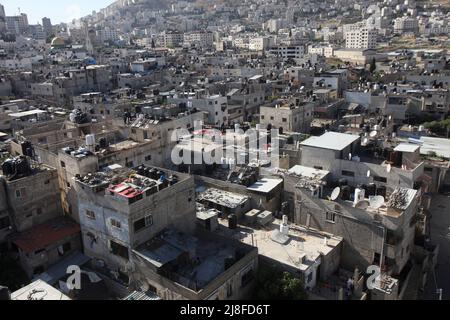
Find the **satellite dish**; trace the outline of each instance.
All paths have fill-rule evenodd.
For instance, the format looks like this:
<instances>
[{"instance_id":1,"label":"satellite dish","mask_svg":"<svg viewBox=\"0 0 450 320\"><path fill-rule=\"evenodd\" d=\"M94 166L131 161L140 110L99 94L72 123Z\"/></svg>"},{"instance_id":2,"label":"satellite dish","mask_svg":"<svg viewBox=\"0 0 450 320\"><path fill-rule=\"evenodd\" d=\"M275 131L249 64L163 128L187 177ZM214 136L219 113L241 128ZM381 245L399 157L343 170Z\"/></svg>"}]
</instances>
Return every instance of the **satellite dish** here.
<instances>
[{"instance_id":1,"label":"satellite dish","mask_svg":"<svg viewBox=\"0 0 450 320\"><path fill-rule=\"evenodd\" d=\"M387 166L387 173L390 173L392 170L392 166L393 165L389 164Z\"/></svg>"},{"instance_id":2,"label":"satellite dish","mask_svg":"<svg viewBox=\"0 0 450 320\"><path fill-rule=\"evenodd\" d=\"M369 142L369 139L368 138L364 138L362 141L362 146L367 146Z\"/></svg>"},{"instance_id":3,"label":"satellite dish","mask_svg":"<svg viewBox=\"0 0 450 320\"><path fill-rule=\"evenodd\" d=\"M371 172L369 169L367 173L367 178L370 178L371 176Z\"/></svg>"},{"instance_id":4,"label":"satellite dish","mask_svg":"<svg viewBox=\"0 0 450 320\"><path fill-rule=\"evenodd\" d=\"M352 160L352 155L353 154L349 153L349 160Z\"/></svg>"},{"instance_id":5,"label":"satellite dish","mask_svg":"<svg viewBox=\"0 0 450 320\"><path fill-rule=\"evenodd\" d=\"M370 206L370 203L366 200L361 200L363 201L359 201L355 206L355 208L356 208L360 209L365 210Z\"/></svg>"},{"instance_id":6,"label":"satellite dish","mask_svg":"<svg viewBox=\"0 0 450 320\"><path fill-rule=\"evenodd\" d=\"M378 132L377 131L373 131L368 135L372 138L375 138L378 134Z\"/></svg>"},{"instance_id":7,"label":"satellite dish","mask_svg":"<svg viewBox=\"0 0 450 320\"><path fill-rule=\"evenodd\" d=\"M333 191L330 198L332 201L336 201L338 199L341 192L341 189L338 187L336 187Z\"/></svg>"},{"instance_id":8,"label":"satellite dish","mask_svg":"<svg viewBox=\"0 0 450 320\"><path fill-rule=\"evenodd\" d=\"M370 207L375 208L373 209L378 209L382 207L384 205L385 201L385 200L383 196L375 196L370 198Z\"/></svg>"}]
</instances>

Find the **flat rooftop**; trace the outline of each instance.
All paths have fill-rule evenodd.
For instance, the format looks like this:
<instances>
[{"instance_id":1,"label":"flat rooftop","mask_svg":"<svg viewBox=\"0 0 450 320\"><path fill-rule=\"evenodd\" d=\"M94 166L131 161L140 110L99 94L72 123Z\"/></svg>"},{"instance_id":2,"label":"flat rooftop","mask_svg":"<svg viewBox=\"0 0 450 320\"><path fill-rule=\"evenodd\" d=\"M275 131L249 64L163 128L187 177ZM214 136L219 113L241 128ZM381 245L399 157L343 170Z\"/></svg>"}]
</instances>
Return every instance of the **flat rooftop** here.
<instances>
[{"instance_id":1,"label":"flat rooftop","mask_svg":"<svg viewBox=\"0 0 450 320\"><path fill-rule=\"evenodd\" d=\"M316 180L323 180L330 172L325 170L315 169L317 168L303 166L299 165L297 165L289 169L288 173L292 175L295 175L300 177L313 179Z\"/></svg>"},{"instance_id":2,"label":"flat rooftop","mask_svg":"<svg viewBox=\"0 0 450 320\"><path fill-rule=\"evenodd\" d=\"M282 179L275 179L263 178L247 188L247 190L255 192L264 193L269 193L275 189L284 182L283 181Z\"/></svg>"},{"instance_id":3,"label":"flat rooftop","mask_svg":"<svg viewBox=\"0 0 450 320\"><path fill-rule=\"evenodd\" d=\"M230 237L252 246L257 247L259 254L266 257L303 271L307 269L320 258L321 255L327 255L338 247L343 240L341 237L332 236L312 230L308 230L296 225L290 224L289 234L285 243L281 243L275 240L282 223L280 220L275 220L263 229L252 228L246 225L239 225L237 229L233 230L229 230L227 220L220 219L220 227L217 233ZM302 263L300 258L306 255L306 259ZM325 244L325 238L328 240Z\"/></svg>"},{"instance_id":4,"label":"flat rooftop","mask_svg":"<svg viewBox=\"0 0 450 320\"><path fill-rule=\"evenodd\" d=\"M40 109L36 110L32 110L15 113L9 113L8 115L13 118L19 118L31 116L41 114L47 113L47 111L39 110Z\"/></svg>"},{"instance_id":5,"label":"flat rooftop","mask_svg":"<svg viewBox=\"0 0 450 320\"><path fill-rule=\"evenodd\" d=\"M11 298L13 300L21 300L25 301L36 300L42 301L43 300L51 301L64 300L71 300L70 298L55 288L51 286L42 280L38 280L12 293Z\"/></svg>"},{"instance_id":6,"label":"flat rooftop","mask_svg":"<svg viewBox=\"0 0 450 320\"><path fill-rule=\"evenodd\" d=\"M173 281L198 292L237 262L252 250L251 247L242 245L238 243L232 244L219 237L215 238L189 235L170 229L165 231L159 236L154 238L134 251L134 254L156 267L163 275Z\"/></svg>"},{"instance_id":7,"label":"flat rooftop","mask_svg":"<svg viewBox=\"0 0 450 320\"><path fill-rule=\"evenodd\" d=\"M328 132L319 137L312 137L302 142L300 146L306 146L332 150L339 151L343 150L350 145L360 139L360 136L341 133L333 132Z\"/></svg>"},{"instance_id":8,"label":"flat rooftop","mask_svg":"<svg viewBox=\"0 0 450 320\"><path fill-rule=\"evenodd\" d=\"M415 144L411 144L401 143L403 144L399 144L394 150L394 151L399 152L413 153L417 151L417 150L421 147Z\"/></svg>"},{"instance_id":9,"label":"flat rooftop","mask_svg":"<svg viewBox=\"0 0 450 320\"><path fill-rule=\"evenodd\" d=\"M421 141L424 143L421 145L421 149L420 151L422 155L427 155L432 152L436 153L437 156L442 157L448 159L450 159L450 139L441 138L427 137L421 137Z\"/></svg>"},{"instance_id":10,"label":"flat rooftop","mask_svg":"<svg viewBox=\"0 0 450 320\"><path fill-rule=\"evenodd\" d=\"M199 195L197 201L201 202L204 201L211 202L219 205L225 207L234 209L244 204L251 199L247 196L244 196L239 194L221 190L213 188L209 188Z\"/></svg>"}]
</instances>

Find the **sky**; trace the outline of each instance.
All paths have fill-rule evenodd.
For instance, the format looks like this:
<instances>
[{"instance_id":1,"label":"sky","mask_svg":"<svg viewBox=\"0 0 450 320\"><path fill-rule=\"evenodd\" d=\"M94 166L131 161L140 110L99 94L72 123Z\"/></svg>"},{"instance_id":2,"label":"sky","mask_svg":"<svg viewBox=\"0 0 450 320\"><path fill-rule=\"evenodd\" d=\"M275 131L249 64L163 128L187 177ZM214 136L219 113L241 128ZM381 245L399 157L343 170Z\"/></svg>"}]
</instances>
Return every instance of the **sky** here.
<instances>
[{"instance_id":1,"label":"sky","mask_svg":"<svg viewBox=\"0 0 450 320\"><path fill-rule=\"evenodd\" d=\"M63 22L71 22L73 19L82 17L89 14L94 10L98 10L103 8L114 2L114 0L0 0L0 4L4 5L7 16L18 14L20 7L20 12L28 14L28 20L30 24L42 23L41 21L43 17L49 17L54 25Z\"/></svg>"}]
</instances>

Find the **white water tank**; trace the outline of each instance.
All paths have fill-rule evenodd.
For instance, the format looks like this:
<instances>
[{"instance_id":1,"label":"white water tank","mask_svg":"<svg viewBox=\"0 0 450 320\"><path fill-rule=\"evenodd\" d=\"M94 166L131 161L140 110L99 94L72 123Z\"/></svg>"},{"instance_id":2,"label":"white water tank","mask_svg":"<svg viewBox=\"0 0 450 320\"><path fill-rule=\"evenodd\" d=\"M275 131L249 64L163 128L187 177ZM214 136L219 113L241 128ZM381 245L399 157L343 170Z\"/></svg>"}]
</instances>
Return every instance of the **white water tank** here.
<instances>
[{"instance_id":1,"label":"white water tank","mask_svg":"<svg viewBox=\"0 0 450 320\"><path fill-rule=\"evenodd\" d=\"M354 203L355 205L359 203L359 202L364 200L365 198L365 191L364 189L356 188L355 190Z\"/></svg>"},{"instance_id":2,"label":"white water tank","mask_svg":"<svg viewBox=\"0 0 450 320\"><path fill-rule=\"evenodd\" d=\"M95 139L95 135L91 134L90 135L86 135L85 140L86 138L86 147L95 147L95 143L96 143Z\"/></svg>"}]
</instances>

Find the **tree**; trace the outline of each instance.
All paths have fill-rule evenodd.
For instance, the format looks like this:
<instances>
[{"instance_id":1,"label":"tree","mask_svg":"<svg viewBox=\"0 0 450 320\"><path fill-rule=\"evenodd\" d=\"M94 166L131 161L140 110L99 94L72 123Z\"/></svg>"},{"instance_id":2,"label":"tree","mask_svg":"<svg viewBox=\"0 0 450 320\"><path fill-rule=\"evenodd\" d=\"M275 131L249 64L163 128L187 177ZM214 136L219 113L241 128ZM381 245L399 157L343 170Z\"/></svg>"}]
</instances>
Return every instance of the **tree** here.
<instances>
[{"instance_id":1,"label":"tree","mask_svg":"<svg viewBox=\"0 0 450 320\"><path fill-rule=\"evenodd\" d=\"M371 74L373 74L377 68L376 64L376 60L377 59L373 58L370 65L370 69L369 69Z\"/></svg>"},{"instance_id":2,"label":"tree","mask_svg":"<svg viewBox=\"0 0 450 320\"><path fill-rule=\"evenodd\" d=\"M434 121L425 123L424 126L428 129L433 133L437 135L449 137L450 135L450 117L446 119L441 121Z\"/></svg>"},{"instance_id":3,"label":"tree","mask_svg":"<svg viewBox=\"0 0 450 320\"><path fill-rule=\"evenodd\" d=\"M308 297L305 291L303 281L297 277L288 272L284 272L276 267L268 267L266 268L261 268L258 274L257 284L255 292L255 298L261 300L306 300Z\"/></svg>"}]
</instances>

